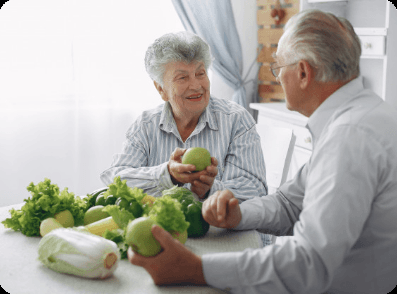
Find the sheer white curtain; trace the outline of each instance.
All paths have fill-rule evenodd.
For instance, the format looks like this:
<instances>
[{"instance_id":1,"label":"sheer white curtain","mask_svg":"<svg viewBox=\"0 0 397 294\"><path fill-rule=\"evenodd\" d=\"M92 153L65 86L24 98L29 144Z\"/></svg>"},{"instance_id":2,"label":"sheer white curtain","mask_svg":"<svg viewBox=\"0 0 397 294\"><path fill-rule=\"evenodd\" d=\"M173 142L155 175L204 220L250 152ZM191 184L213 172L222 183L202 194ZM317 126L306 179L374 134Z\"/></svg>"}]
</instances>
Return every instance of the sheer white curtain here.
<instances>
[{"instance_id":1,"label":"sheer white curtain","mask_svg":"<svg viewBox=\"0 0 397 294\"><path fill-rule=\"evenodd\" d=\"M147 46L164 33L184 30L171 2L162 0L146 1L116 0L10 0L0 10L0 194L0 206L18 203L29 196L26 187L30 182L37 183L47 177L62 188L67 187L79 196L102 186L98 174L110 165L113 154L120 151L126 129L139 113L162 102L144 68L144 56Z\"/></svg>"}]
</instances>

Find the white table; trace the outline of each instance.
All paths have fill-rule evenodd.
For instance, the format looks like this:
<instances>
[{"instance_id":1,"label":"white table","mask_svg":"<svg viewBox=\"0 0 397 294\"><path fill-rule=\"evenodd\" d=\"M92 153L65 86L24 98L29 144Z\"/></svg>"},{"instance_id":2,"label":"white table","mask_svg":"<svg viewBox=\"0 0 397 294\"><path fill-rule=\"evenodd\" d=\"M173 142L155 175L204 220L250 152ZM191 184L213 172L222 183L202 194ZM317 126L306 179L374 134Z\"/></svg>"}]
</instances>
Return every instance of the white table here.
<instances>
[{"instance_id":1,"label":"white table","mask_svg":"<svg viewBox=\"0 0 397 294\"><path fill-rule=\"evenodd\" d=\"M37 293L44 294L73 294L80 293L89 294L110 293L114 294L137 293L225 293L221 290L209 287L189 286L163 286L159 287L154 284L150 276L143 268L132 265L128 260L121 260L112 277L104 280L93 280L60 273L48 269L37 260L37 253L40 237L27 237L19 232L7 229L0 223L0 252L1 256L0 273L0 285L7 292L13 294ZM241 251L247 248L261 248L261 241L259 235L256 231L233 231L217 228L211 226L209 231L203 238L193 239L188 239L185 246L198 255L208 253ZM0 222L11 216L8 210L12 208L20 209L21 204L0 208Z\"/></svg>"}]
</instances>

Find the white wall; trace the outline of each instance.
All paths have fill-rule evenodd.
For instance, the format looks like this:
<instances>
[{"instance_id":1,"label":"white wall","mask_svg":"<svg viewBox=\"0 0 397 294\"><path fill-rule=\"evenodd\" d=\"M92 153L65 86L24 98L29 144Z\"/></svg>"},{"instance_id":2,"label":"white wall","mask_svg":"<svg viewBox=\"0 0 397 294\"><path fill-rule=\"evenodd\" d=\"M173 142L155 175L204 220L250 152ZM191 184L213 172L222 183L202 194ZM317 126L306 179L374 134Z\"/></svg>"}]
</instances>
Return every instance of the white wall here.
<instances>
[{"instance_id":1,"label":"white wall","mask_svg":"<svg viewBox=\"0 0 397 294\"><path fill-rule=\"evenodd\" d=\"M84 195L102 186L98 175L111 165L113 154L121 151L127 129L139 113L162 102L144 68L144 55L148 45L156 38L166 33L184 30L171 1L162 0L140 1L138 10L135 0L118 0L111 4L106 0L87 0L81 1L59 0L10 0L0 10L0 188L0 206L19 203L30 196L26 188L31 181L36 184L46 177L62 189L66 187L77 195ZM169 18L164 21L164 14Z\"/></svg>"},{"instance_id":2,"label":"white wall","mask_svg":"<svg viewBox=\"0 0 397 294\"><path fill-rule=\"evenodd\" d=\"M232 6L242 48L243 56L243 78L246 76L250 66L256 59L258 43L257 40L257 7L256 0L232 0ZM224 83L221 77L214 73L213 74L211 84L211 92L214 97L230 100L234 92L231 87ZM246 85L247 98L253 96L255 89L255 83L251 82ZM253 67L247 78L247 80L255 79L256 81L258 68L256 61ZM249 100L247 105L254 101Z\"/></svg>"},{"instance_id":3,"label":"white wall","mask_svg":"<svg viewBox=\"0 0 397 294\"><path fill-rule=\"evenodd\" d=\"M38 183L46 177L62 189L68 187L70 192L82 196L103 185L98 175L111 164L113 154L121 151L125 132L136 116L144 107L140 103L150 98L161 101L151 84L139 90L137 86L150 82L145 72L136 75L138 69L143 69L142 57L147 44L137 53L138 59L129 58L138 43L153 42L153 35L145 37L139 36L133 29L143 25L147 36L149 30L154 30L147 24L137 25L146 10L142 6L140 11L131 8L134 2L127 0L120 0L109 6L106 0L86 0L83 8L79 7L78 13L70 24L60 22L57 27L46 25L74 9L69 0L38 0L33 3L28 0L21 0L18 5L11 1L17 16L8 13L4 5L0 11L0 62L0 79L2 83L0 90L0 206L15 204L30 196L26 189L30 182ZM231 0L243 51L244 77L255 58L257 45L256 0ZM165 12L161 5L165 5L163 0L155 0L144 5L150 6L151 16L145 17L146 23L155 19L161 20L161 27L157 26L155 31L159 36L169 31L183 30L182 25L171 25L169 20L165 22L160 17L165 13L171 18L174 12ZM215 97L231 99L233 92L220 78L214 75L211 84L211 90ZM65 27L66 43L74 32L74 82L71 77L73 71L70 60L71 47L63 46L58 34ZM41 25L37 21L37 16L29 11L39 4L47 8L40 10ZM40 45L39 39L51 40L51 47ZM254 91L254 83L249 83L246 88L248 96ZM86 14L95 19L88 23L84 21ZM248 79L256 78L256 66ZM23 16L22 11L26 14L27 22L17 19ZM66 77L54 75L57 71ZM75 5L84 3L76 0ZM21 34L18 28L27 34ZM154 2L159 2L153 9Z\"/></svg>"}]
</instances>

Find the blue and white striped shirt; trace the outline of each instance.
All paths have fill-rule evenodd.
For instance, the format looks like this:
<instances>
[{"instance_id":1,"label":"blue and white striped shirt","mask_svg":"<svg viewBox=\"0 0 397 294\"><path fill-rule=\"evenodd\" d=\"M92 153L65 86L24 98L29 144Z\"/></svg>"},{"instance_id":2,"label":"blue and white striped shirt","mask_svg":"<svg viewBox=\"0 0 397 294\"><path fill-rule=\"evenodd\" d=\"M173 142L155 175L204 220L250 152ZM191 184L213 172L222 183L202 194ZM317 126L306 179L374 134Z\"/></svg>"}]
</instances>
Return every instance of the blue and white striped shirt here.
<instances>
[{"instance_id":1,"label":"blue and white striped shirt","mask_svg":"<svg viewBox=\"0 0 397 294\"><path fill-rule=\"evenodd\" d=\"M172 152L177 148L204 147L218 160L218 173L209 194L211 194L219 190L230 189L238 199L242 201L257 196L267 195L267 189L265 173L265 165L260 142L260 138L256 130L254 120L246 109L231 101L211 97L208 105L201 116L195 129L184 143L179 133L168 102L148 111L142 113L127 131L122 153L114 154L112 166L103 172L100 177L105 184L110 184L116 176L120 176L122 180L126 179L128 186L142 188L147 193L153 196L161 196L161 192L174 186L168 171L167 165ZM190 188L188 183L185 187Z\"/></svg>"}]
</instances>

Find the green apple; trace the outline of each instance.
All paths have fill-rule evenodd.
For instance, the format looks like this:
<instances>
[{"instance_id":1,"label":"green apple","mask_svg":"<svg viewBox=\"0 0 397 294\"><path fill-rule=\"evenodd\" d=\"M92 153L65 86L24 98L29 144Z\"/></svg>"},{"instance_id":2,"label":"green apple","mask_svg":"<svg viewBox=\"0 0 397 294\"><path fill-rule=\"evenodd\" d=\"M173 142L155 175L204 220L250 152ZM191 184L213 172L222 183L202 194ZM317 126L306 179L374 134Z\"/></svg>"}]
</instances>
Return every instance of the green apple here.
<instances>
[{"instance_id":1,"label":"green apple","mask_svg":"<svg viewBox=\"0 0 397 294\"><path fill-rule=\"evenodd\" d=\"M69 210L66 210L55 214L54 217L63 227L73 227L74 225L74 220L73 216Z\"/></svg>"},{"instance_id":2,"label":"green apple","mask_svg":"<svg viewBox=\"0 0 397 294\"><path fill-rule=\"evenodd\" d=\"M105 211L103 211L104 206L102 205L97 205L92 207L85 212L84 219L84 225L88 225L89 224L108 217L111 215Z\"/></svg>"},{"instance_id":3,"label":"green apple","mask_svg":"<svg viewBox=\"0 0 397 294\"><path fill-rule=\"evenodd\" d=\"M182 164L191 164L196 166L196 171L201 171L205 169L206 167L211 165L211 157L210 153L207 149L200 147L194 147L187 149L187 150L182 157Z\"/></svg>"},{"instance_id":4,"label":"green apple","mask_svg":"<svg viewBox=\"0 0 397 294\"><path fill-rule=\"evenodd\" d=\"M56 219L52 218L48 218L40 222L40 235L43 237L47 234L53 230L60 228L64 228L63 227Z\"/></svg>"},{"instance_id":5,"label":"green apple","mask_svg":"<svg viewBox=\"0 0 397 294\"><path fill-rule=\"evenodd\" d=\"M147 257L156 255L161 251L161 247L159 242L155 239L151 231L152 226L157 223L148 217L139 217L130 222L127 227L126 232L125 240L128 245L131 246L134 251L141 255Z\"/></svg>"}]
</instances>

